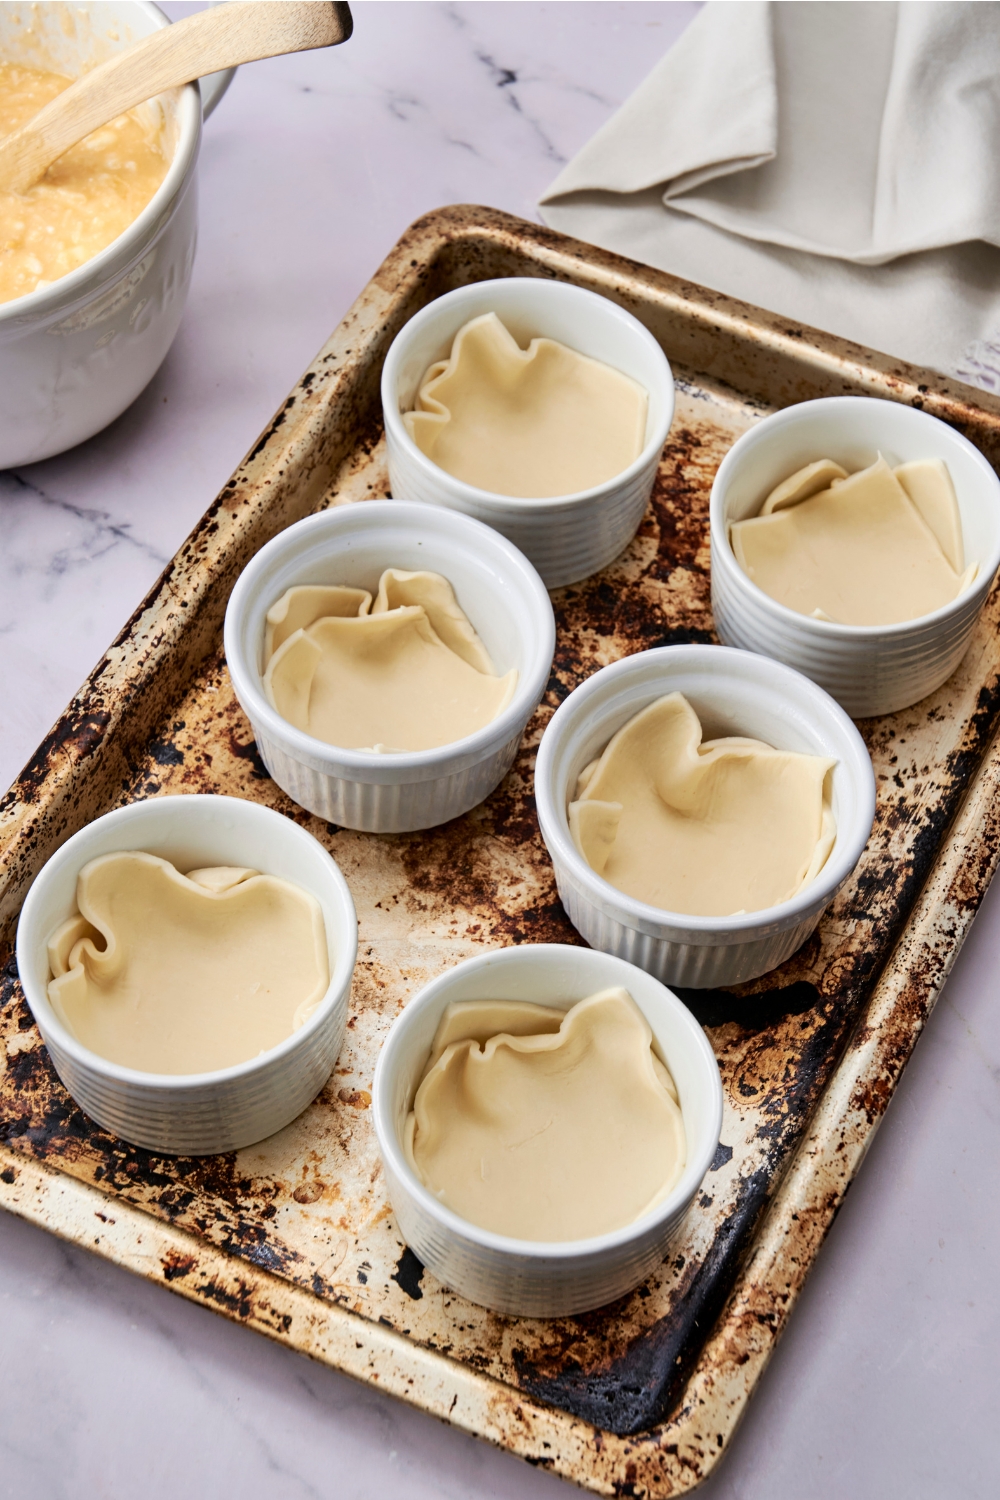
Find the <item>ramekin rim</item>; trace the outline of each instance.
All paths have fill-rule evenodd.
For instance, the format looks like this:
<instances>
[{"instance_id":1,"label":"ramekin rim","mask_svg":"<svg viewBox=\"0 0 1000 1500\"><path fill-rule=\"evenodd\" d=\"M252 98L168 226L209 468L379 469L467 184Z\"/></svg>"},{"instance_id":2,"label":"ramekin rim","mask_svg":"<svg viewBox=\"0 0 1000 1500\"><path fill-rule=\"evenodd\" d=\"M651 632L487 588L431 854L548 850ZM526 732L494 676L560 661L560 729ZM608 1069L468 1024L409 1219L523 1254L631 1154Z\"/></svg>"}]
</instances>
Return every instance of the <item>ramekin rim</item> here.
<instances>
[{"instance_id":1,"label":"ramekin rim","mask_svg":"<svg viewBox=\"0 0 1000 1500\"><path fill-rule=\"evenodd\" d=\"M705 947L735 946L770 932L787 930L811 915L829 901L856 866L871 834L876 804L876 787L870 756L853 721L827 692L795 669L762 654L711 644L687 644L661 647L637 653L599 669L576 688L556 710L543 732L536 759L535 794L541 834L555 864L557 858L585 891L590 901L629 926L641 924L639 930L670 928L688 935L683 940ZM652 656L682 652L693 662L704 652L725 652L731 657L749 658L763 670L801 689L803 698L816 700L839 726L851 758L838 752L837 758L850 776L860 805L856 831L837 858L837 840L826 863L811 882L786 901L771 907L725 918L673 912L644 903L618 890L594 871L578 852L570 834L566 811L558 807L552 784L554 772L552 763L561 737L590 698L613 677L627 677ZM870 807L864 839L859 832ZM855 773L867 765L868 775L864 780Z\"/></svg>"},{"instance_id":2,"label":"ramekin rim","mask_svg":"<svg viewBox=\"0 0 1000 1500\"><path fill-rule=\"evenodd\" d=\"M523 515L542 515L545 509L570 510L602 500L633 481L654 461L658 462L673 423L676 401L676 389L671 365L657 340L633 314L601 294L568 282L550 281L532 277L490 278L450 290L423 307L406 322L393 340L383 365L380 387L385 425L427 478L454 490L456 497L499 512L506 508ZM427 457L410 436L389 386L401 357L400 342L408 331L427 322L442 303L461 300L494 283L507 285L521 282L537 286L562 288L608 305L624 324L636 330L663 361L666 378L665 416L636 459L625 469L602 484L566 495L534 498L504 495L483 489L456 478Z\"/></svg>"},{"instance_id":3,"label":"ramekin rim","mask_svg":"<svg viewBox=\"0 0 1000 1500\"><path fill-rule=\"evenodd\" d=\"M751 595L758 606L778 621L818 640L837 640L862 643L902 637L926 630L931 632L962 612L975 596L987 594L1000 567L1000 521L992 554L971 583L946 605L913 619L885 625L855 625L817 619L800 613L774 599L747 576L736 559L729 536L729 524L724 513L723 481L729 485L732 471L758 440L762 431L772 432L783 424L779 419L798 420L792 414L816 406L844 407L845 403L899 407L946 429L957 446L964 449L996 488L998 512L1000 516L1000 480L983 453L963 434L933 414L907 404L869 396L833 396L795 403L769 414L743 433L725 454L713 481L710 499L710 537L713 568L720 564L737 586Z\"/></svg>"},{"instance_id":4,"label":"ramekin rim","mask_svg":"<svg viewBox=\"0 0 1000 1500\"><path fill-rule=\"evenodd\" d=\"M552 1262L587 1259L624 1248L685 1209L708 1170L718 1145L724 1114L723 1088L717 1060L702 1026L684 1002L661 981L639 969L645 981L656 983L667 993L669 1006L676 1010L706 1062L713 1102L714 1127L704 1139L714 1134L710 1150L703 1148L695 1162L687 1161L680 1180L661 1204L630 1224L601 1236L569 1241L531 1241L500 1235L472 1223L437 1201L409 1168L390 1117L390 1107L384 1098L383 1077L391 1047L401 1045L397 1038L405 1033L396 1027L419 1005L429 1003L460 974L496 961L497 954L510 955L510 963L529 962L536 950L556 951L572 945L558 944L527 944L517 947L500 947L468 958L437 975L411 997L393 1025L379 1053L372 1083L372 1111L380 1154L391 1156L391 1167L426 1212L451 1233L493 1253ZM627 960L586 948L577 950L636 970ZM694 1174L703 1157L704 1166Z\"/></svg>"},{"instance_id":5,"label":"ramekin rim","mask_svg":"<svg viewBox=\"0 0 1000 1500\"><path fill-rule=\"evenodd\" d=\"M227 803L253 808L294 828L296 837L311 840L326 858L341 907L338 918L343 924L344 950L335 959L328 988L307 1021L264 1054L226 1068L191 1074L160 1074L129 1068L104 1058L82 1044L60 1020L42 987L37 996L44 1023L28 990L35 987L34 975L27 980L17 964L26 999L47 1045L50 1033L56 1045L79 1065L114 1082L161 1094L200 1091L239 1081L267 1071L295 1051L322 1026L349 990L356 963L358 942L356 909L346 880L333 857L306 829L263 804L222 794L194 793L142 798L109 811L77 831L49 857L30 886L19 915L16 944L19 948L22 918L38 889L44 891L43 878L50 867L69 862L64 854L80 836L112 819L126 821L129 816L139 816L133 810L181 796L187 802Z\"/></svg>"},{"instance_id":6,"label":"ramekin rim","mask_svg":"<svg viewBox=\"0 0 1000 1500\"><path fill-rule=\"evenodd\" d=\"M197 158L202 123L200 94L195 81L181 86L178 104L178 143L163 180L142 210L119 235L95 255L46 286L0 304L0 326L31 317L60 313L63 304L71 305L78 291L89 279L95 282L91 293L79 292L83 296L100 296L102 289L102 273L112 262L142 253L140 243L162 216L171 200L178 199ZM138 0L140 10L159 18L158 29L164 29L172 23L159 6L151 1ZM121 267L115 266L107 280L120 274ZM134 249L127 248L134 241Z\"/></svg>"},{"instance_id":7,"label":"ramekin rim","mask_svg":"<svg viewBox=\"0 0 1000 1500\"><path fill-rule=\"evenodd\" d=\"M536 650L530 673L521 673L510 704L493 720L462 740L424 751L383 753L332 746L298 729L276 711L258 685L259 671L249 666L242 648L241 634L251 589L293 532L299 537L309 525L319 531L354 512L353 505L328 509L303 518L275 536L251 558L234 585L225 613L224 644L227 664L240 702L246 695L246 709L292 757L307 764L318 762L332 768L322 772L346 779L365 779L363 772L399 770L403 775L390 777L393 782L405 781L405 772L421 780L434 780L481 762L523 729L544 693L555 651L555 618L549 594L535 568L516 546L483 522L444 508L421 506L427 525L460 530L470 527L521 573L538 606ZM359 502L369 516L372 508L406 511L409 520L416 502L389 499Z\"/></svg>"}]
</instances>

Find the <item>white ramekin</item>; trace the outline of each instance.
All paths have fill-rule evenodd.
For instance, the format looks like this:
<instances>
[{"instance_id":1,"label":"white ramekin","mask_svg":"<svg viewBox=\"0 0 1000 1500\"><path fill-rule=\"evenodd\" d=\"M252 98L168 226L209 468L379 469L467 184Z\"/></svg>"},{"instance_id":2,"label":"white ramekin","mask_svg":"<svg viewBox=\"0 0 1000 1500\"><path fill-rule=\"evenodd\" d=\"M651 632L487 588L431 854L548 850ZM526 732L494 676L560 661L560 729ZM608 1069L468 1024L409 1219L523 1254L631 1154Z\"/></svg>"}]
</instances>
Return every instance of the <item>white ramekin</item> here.
<instances>
[{"instance_id":1,"label":"white ramekin","mask_svg":"<svg viewBox=\"0 0 1000 1500\"><path fill-rule=\"evenodd\" d=\"M475 283L444 294L417 313L397 335L386 358L381 382L391 490L395 498L454 509L494 527L525 553L550 589L579 580L608 565L627 545L641 523L673 417L674 389L670 367L657 341L637 319L609 299L565 282L516 277ZM593 489L557 498L525 499L494 494L458 480L427 458L408 433L401 414L411 409L421 377L431 363L448 356L455 334L468 320L493 310L524 347L533 336L550 337L617 368L643 385L649 396L645 447L637 460L620 475Z\"/></svg>"},{"instance_id":2,"label":"white ramekin","mask_svg":"<svg viewBox=\"0 0 1000 1500\"><path fill-rule=\"evenodd\" d=\"M391 1204L402 1236L420 1260L441 1282L472 1301L502 1313L534 1317L568 1316L602 1306L633 1289L658 1267L716 1152L722 1123L723 1093L716 1058L702 1028L680 1000L655 979L619 958L570 945L528 945L491 951L461 963L435 979L410 1000L394 1024L380 1054L374 1075L372 1111ZM687 1165L673 1192L653 1212L622 1230L585 1240L557 1243L517 1240L480 1228L447 1209L419 1181L407 1162L399 1140L444 1006L453 1001L479 999L519 999L565 1009L598 990L619 985L627 989L651 1025L657 1047L675 1079L687 1137Z\"/></svg>"},{"instance_id":3,"label":"white ramekin","mask_svg":"<svg viewBox=\"0 0 1000 1500\"><path fill-rule=\"evenodd\" d=\"M315 1098L333 1070L342 1042L357 948L357 922L351 894L334 860L310 834L271 809L240 799L207 795L162 796L109 812L77 832L49 860L29 889L17 930L17 965L24 992L60 1079L82 1110L104 1128L131 1143L165 1154L197 1155L231 1151L261 1140L287 1125ZM181 870L224 864L249 867L290 880L313 894L322 907L330 953L331 984L321 1003L301 1028L263 1056L225 1069L193 1075L157 1075L117 1065L88 1050L64 1026L49 1003L46 943L52 930L74 912L78 872L91 858L123 850L142 850L170 860Z\"/></svg>"},{"instance_id":4,"label":"white ramekin","mask_svg":"<svg viewBox=\"0 0 1000 1500\"><path fill-rule=\"evenodd\" d=\"M165 138L172 155L165 179L145 209L110 246L66 276L29 295L0 304L0 469L36 462L78 444L109 424L136 398L160 366L177 332L186 298L195 253L197 222L195 168L200 144L202 109L198 85L191 85L158 98L165 120ZM129 0L47 5L18 0L0 5L0 56L73 76L170 22L155 4ZM224 90L216 88L212 104Z\"/></svg>"},{"instance_id":5,"label":"white ramekin","mask_svg":"<svg viewBox=\"0 0 1000 1500\"><path fill-rule=\"evenodd\" d=\"M855 718L887 713L907 707L935 690L952 674L965 652L1000 562L1000 482L984 456L962 435L938 419L915 408L875 397L831 397L794 405L765 418L736 442L718 469L711 496L711 583L715 626L723 643L770 656L799 670L826 689ZM942 458L950 469L960 509L967 565L975 560L979 570L971 586L950 604L914 621L878 627L842 625L801 615L769 597L740 569L730 544L729 524L755 514L772 487L817 458L830 457L852 472L872 464L880 451L891 465L923 458Z\"/></svg>"},{"instance_id":6,"label":"white ramekin","mask_svg":"<svg viewBox=\"0 0 1000 1500\"><path fill-rule=\"evenodd\" d=\"M856 865L871 831L875 807L875 780L867 749L851 720L826 693L798 673L762 656L716 646L686 645L641 652L598 671L566 698L545 729L536 763L535 794L542 834L552 859L561 900L572 923L593 947L623 957L667 983L696 988L721 987L752 979L777 967L802 945ZM779 749L837 758L833 776L833 809L837 827L836 842L820 874L793 899L769 909L725 918L669 913L626 896L598 875L580 855L570 834L568 812L580 771L601 753L617 730L648 705L671 692L682 692L700 717L706 739L735 734L756 738Z\"/></svg>"},{"instance_id":7,"label":"white ramekin","mask_svg":"<svg viewBox=\"0 0 1000 1500\"><path fill-rule=\"evenodd\" d=\"M486 798L510 768L526 725L547 684L555 646L554 616L547 592L530 562L497 532L457 513L389 501L373 501L331 509L297 523L278 535L257 554L237 581L225 615L225 652L235 692L251 724L259 751L273 779L301 806L337 825L377 833L400 833L435 826L463 814ZM272 706L262 690L262 654L266 612L289 587L301 584L349 584L376 592L381 571L389 567L440 572L452 583L459 603L482 639L500 676L514 666L520 674L512 701L494 721L461 741L426 751L387 754L333 747L290 725Z\"/></svg>"}]
</instances>

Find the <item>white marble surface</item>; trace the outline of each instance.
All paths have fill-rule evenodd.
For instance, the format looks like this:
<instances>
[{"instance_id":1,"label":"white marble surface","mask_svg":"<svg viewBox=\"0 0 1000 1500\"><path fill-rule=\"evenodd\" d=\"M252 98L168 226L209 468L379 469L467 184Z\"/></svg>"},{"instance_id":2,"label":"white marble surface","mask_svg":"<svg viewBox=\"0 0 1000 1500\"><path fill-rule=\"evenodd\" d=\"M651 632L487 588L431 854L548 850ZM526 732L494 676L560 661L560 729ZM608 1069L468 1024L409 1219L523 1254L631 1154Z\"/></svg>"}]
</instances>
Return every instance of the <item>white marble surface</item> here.
<instances>
[{"instance_id":1,"label":"white marble surface","mask_svg":"<svg viewBox=\"0 0 1000 1500\"><path fill-rule=\"evenodd\" d=\"M687 4L357 4L355 39L340 51L255 65L243 71L205 133L201 242L188 313L173 352L148 391L111 430L66 456L0 479L0 785L12 778L404 227L421 212L447 201L488 202L532 217L538 192L660 56L697 7ZM842 1500L848 1495L931 1500L996 1494L1000 1433L994 1417L1000 1361L1000 1292L994 1270L1000 1179L996 1143L1000 1117L1000 891L982 913L728 1457L701 1494L721 1500ZM386 1494L401 1499L559 1496L570 1492L556 1480L11 1218L0 1215L0 1496L46 1500L238 1494L246 1500Z\"/></svg>"}]
</instances>

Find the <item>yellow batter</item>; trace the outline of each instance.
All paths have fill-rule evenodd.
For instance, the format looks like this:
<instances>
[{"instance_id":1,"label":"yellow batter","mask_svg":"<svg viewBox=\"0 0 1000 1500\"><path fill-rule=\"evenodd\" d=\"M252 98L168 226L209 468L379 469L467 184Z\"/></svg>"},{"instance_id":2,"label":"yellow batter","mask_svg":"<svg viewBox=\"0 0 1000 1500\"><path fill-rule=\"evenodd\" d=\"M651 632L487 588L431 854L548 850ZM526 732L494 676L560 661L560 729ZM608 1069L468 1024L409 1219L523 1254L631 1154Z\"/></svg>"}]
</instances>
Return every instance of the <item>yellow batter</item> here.
<instances>
[{"instance_id":1,"label":"yellow batter","mask_svg":"<svg viewBox=\"0 0 1000 1500\"><path fill-rule=\"evenodd\" d=\"M677 1183L686 1163L686 1136L673 1078L652 1050L652 1030L627 991L617 986L583 999L566 1011L515 1001L458 1002L449 1006L442 1017L404 1134L404 1149L413 1171L438 1200L472 1223L513 1238L551 1242L584 1239L625 1227L653 1209Z\"/></svg>"},{"instance_id":2,"label":"yellow batter","mask_svg":"<svg viewBox=\"0 0 1000 1500\"><path fill-rule=\"evenodd\" d=\"M272 1049L305 1022L323 998L329 985L329 957L321 906L311 894L286 880L240 867L209 867L182 874L168 861L144 852L119 852L95 858L82 868L77 881L77 912L49 935L49 1002L74 1036L93 1052L123 1066L160 1074L194 1074L232 1066Z\"/></svg>"},{"instance_id":3,"label":"yellow batter","mask_svg":"<svg viewBox=\"0 0 1000 1500\"><path fill-rule=\"evenodd\" d=\"M109 245L133 222L163 181L168 165L161 141L161 131L143 117L145 112L131 111L92 133L54 162L43 178L23 195L0 192L0 303L26 295L68 274ZM11 63L0 63L0 137L23 126L73 80L58 75Z\"/></svg>"}]
</instances>

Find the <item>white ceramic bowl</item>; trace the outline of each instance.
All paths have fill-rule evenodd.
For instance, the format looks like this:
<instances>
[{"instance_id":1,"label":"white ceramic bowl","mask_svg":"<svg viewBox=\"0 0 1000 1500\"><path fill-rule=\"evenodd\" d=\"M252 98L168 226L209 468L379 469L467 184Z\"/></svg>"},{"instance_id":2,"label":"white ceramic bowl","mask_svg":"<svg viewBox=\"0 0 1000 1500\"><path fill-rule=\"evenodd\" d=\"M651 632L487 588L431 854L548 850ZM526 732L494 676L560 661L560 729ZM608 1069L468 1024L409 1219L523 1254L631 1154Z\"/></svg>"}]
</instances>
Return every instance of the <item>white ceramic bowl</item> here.
<instances>
[{"instance_id":1,"label":"white ceramic bowl","mask_svg":"<svg viewBox=\"0 0 1000 1500\"><path fill-rule=\"evenodd\" d=\"M372 1110L391 1204L405 1242L440 1281L470 1300L505 1314L538 1317L567 1316L602 1306L633 1289L658 1267L716 1152L722 1123L723 1097L717 1062L703 1029L684 1005L657 980L617 957L567 945L526 945L484 953L445 972L410 999L382 1048L375 1071ZM453 1001L477 999L519 999L566 1009L596 991L619 984L627 989L648 1020L659 1050L676 1082L687 1138L687 1166L672 1193L656 1210L623 1229L587 1240L553 1243L512 1239L478 1227L446 1208L420 1183L406 1161L399 1139L444 1006Z\"/></svg>"},{"instance_id":2,"label":"white ceramic bowl","mask_svg":"<svg viewBox=\"0 0 1000 1500\"><path fill-rule=\"evenodd\" d=\"M628 960L668 983L696 988L721 987L749 980L771 971L796 951L815 929L824 910L853 871L867 841L875 811L875 780L866 746L849 718L825 692L796 672L767 658L718 646L688 645L644 651L597 671L562 703L544 732L536 762L535 791L541 831L554 865L559 894L571 922L592 946ZM674 691L683 693L700 717L706 738L743 734L784 750L835 757L832 804L838 832L831 854L816 879L791 900L768 909L725 918L669 913L626 896L598 875L580 855L571 837L567 810L581 770L601 753L617 730L654 700Z\"/></svg>"},{"instance_id":3,"label":"white ceramic bowl","mask_svg":"<svg viewBox=\"0 0 1000 1500\"><path fill-rule=\"evenodd\" d=\"M712 603L717 632L724 643L771 656L801 671L825 688L855 718L887 713L909 706L935 690L952 674L965 652L1000 562L1000 482L984 456L956 430L916 408L877 398L834 397L793 405L766 418L739 439L720 465L713 487L710 506ZM976 561L980 569L971 587L950 604L914 621L879 627L848 626L806 617L769 598L739 567L729 540L730 523L755 514L773 486L813 460L829 456L851 472L872 464L880 451L891 465L921 458L941 458L948 464L959 502L967 564Z\"/></svg>"},{"instance_id":4,"label":"white ceramic bowl","mask_svg":"<svg viewBox=\"0 0 1000 1500\"><path fill-rule=\"evenodd\" d=\"M22 987L60 1079L82 1110L97 1123L125 1140L159 1153L193 1155L231 1151L267 1137L293 1120L318 1094L334 1067L342 1043L357 946L357 923L351 894L333 859L311 835L283 816L258 804L218 795L162 796L104 814L70 838L47 862L30 889L19 920L16 953ZM46 944L51 931L74 912L78 871L93 858L123 850L142 850L170 860L181 870L224 864L249 867L287 879L309 891L322 906L330 954L331 982L324 999L302 1027L261 1057L222 1070L188 1075L159 1075L122 1067L99 1056L78 1042L56 1015L47 998L48 967Z\"/></svg>"},{"instance_id":5,"label":"white ceramic bowl","mask_svg":"<svg viewBox=\"0 0 1000 1500\"><path fill-rule=\"evenodd\" d=\"M244 570L231 596L225 622L225 651L235 691L252 727L260 754L274 780L301 806L337 825L378 833L398 833L435 826L467 812L491 793L511 766L525 727L546 687L554 653L555 629L551 604L542 582L527 560L504 537L464 515L390 501L371 501L329 510L294 524L266 545ZM388 567L439 572L447 578L501 675L516 666L519 676L512 701L495 720L464 740L422 752L384 754L333 747L290 725L270 704L262 688L262 654L266 612L289 587L300 584L349 584L376 592L381 572Z\"/></svg>"},{"instance_id":6,"label":"white ceramic bowl","mask_svg":"<svg viewBox=\"0 0 1000 1500\"><path fill-rule=\"evenodd\" d=\"M669 364L656 340L637 319L607 298L567 283L532 278L509 278L475 283L446 293L416 314L394 339L383 368L382 394L391 487L394 497L454 509L494 527L524 552L550 589L585 578L610 563L628 544L642 520L674 413L674 386ZM401 414L411 409L421 378L430 364L448 355L456 332L469 320L489 311L495 311L524 348L533 336L548 336L624 372L645 387L649 396L645 448L632 465L615 478L589 490L557 498L527 499L497 495L458 480L427 458L410 437Z\"/></svg>"},{"instance_id":7,"label":"white ceramic bowl","mask_svg":"<svg viewBox=\"0 0 1000 1500\"><path fill-rule=\"evenodd\" d=\"M141 108L162 110L170 164L163 183L134 222L103 251L64 277L31 294L0 304L0 469L32 463L76 445L108 425L135 399L157 370L177 333L186 298L195 251L197 220L195 169L200 143L202 108L197 85L188 85ZM169 23L157 5L126 0L50 5L18 0L0 5L0 57L74 76ZM230 75L214 75L210 102L206 90L206 113L221 95Z\"/></svg>"}]
</instances>

